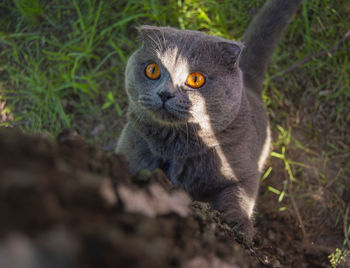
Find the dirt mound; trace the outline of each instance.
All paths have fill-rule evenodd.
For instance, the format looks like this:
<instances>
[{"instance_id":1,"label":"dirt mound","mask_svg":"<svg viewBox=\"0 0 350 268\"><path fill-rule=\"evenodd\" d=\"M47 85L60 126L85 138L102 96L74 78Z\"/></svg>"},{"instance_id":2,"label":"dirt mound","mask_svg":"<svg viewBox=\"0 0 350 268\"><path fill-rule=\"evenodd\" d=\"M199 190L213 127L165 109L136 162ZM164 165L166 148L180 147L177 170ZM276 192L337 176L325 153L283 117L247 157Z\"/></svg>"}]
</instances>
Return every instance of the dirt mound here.
<instances>
[{"instance_id":1,"label":"dirt mound","mask_svg":"<svg viewBox=\"0 0 350 268\"><path fill-rule=\"evenodd\" d=\"M56 141L37 136L27 136L13 130L0 128L0 267L174 267L282 267L286 266L307 267L311 265L321 266L326 263L327 253L320 250L315 251L302 244L299 232L296 227L288 226L288 219L279 218L269 211L263 209L257 216L258 233L253 245L246 242L244 238L221 221L219 213L212 210L208 204L194 201L181 189L174 189L160 169L154 172L144 171L132 178L128 173L127 163L121 156L105 153L100 149L89 145L73 131L68 130L60 134Z\"/></svg>"}]
</instances>

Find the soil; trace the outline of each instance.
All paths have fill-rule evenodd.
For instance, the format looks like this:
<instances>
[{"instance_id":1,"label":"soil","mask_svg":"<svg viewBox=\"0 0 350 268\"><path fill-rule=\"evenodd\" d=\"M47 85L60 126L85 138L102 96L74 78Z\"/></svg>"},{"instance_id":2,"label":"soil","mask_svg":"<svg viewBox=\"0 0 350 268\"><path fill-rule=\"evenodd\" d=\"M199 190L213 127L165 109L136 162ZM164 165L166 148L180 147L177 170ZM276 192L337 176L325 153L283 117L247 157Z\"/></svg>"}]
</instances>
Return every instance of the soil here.
<instances>
[{"instance_id":1,"label":"soil","mask_svg":"<svg viewBox=\"0 0 350 268\"><path fill-rule=\"evenodd\" d=\"M256 215L256 234L253 242L248 242L243 236L223 223L218 212L211 209L209 204L194 201L181 189L173 188L168 179L159 169L154 172L144 170L132 178L129 174L126 161L121 156L106 152L99 147L90 145L73 130L65 130L55 140L42 136L32 136L24 135L12 129L0 129L0 267L144 267L186 267L191 268L220 267L329 267L328 255L338 239L334 239L334 231L330 230L334 241L318 240L316 234L304 234L290 208L284 214L276 209L276 201L266 194L266 189L262 187ZM283 174L275 173L273 178ZM276 170L284 171L277 166Z\"/></svg>"}]
</instances>

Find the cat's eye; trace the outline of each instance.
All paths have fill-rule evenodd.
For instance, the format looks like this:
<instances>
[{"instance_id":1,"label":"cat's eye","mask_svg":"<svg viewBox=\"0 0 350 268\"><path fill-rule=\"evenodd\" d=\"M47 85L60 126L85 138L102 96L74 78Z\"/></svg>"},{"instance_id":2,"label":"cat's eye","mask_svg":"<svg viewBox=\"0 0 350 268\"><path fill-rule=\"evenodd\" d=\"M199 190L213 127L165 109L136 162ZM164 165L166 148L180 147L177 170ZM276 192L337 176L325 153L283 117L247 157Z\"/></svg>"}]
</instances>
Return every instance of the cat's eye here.
<instances>
[{"instance_id":1,"label":"cat's eye","mask_svg":"<svg viewBox=\"0 0 350 268\"><path fill-rule=\"evenodd\" d=\"M205 82L205 76L198 72L194 72L194 73L189 74L187 78L186 83L187 85L193 88L199 88L203 86Z\"/></svg>"},{"instance_id":2,"label":"cat's eye","mask_svg":"<svg viewBox=\"0 0 350 268\"><path fill-rule=\"evenodd\" d=\"M145 69L145 75L150 79L155 80L159 78L161 73L159 65L155 63L151 63L147 65Z\"/></svg>"}]
</instances>

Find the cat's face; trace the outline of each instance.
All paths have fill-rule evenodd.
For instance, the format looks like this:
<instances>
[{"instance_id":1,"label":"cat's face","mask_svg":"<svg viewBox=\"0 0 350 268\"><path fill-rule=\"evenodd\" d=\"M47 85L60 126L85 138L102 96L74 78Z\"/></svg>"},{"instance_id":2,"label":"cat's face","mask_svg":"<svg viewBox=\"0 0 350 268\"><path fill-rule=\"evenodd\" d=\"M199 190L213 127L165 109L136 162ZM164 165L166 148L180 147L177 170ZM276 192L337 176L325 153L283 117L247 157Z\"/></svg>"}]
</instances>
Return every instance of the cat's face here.
<instances>
[{"instance_id":1,"label":"cat's face","mask_svg":"<svg viewBox=\"0 0 350 268\"><path fill-rule=\"evenodd\" d=\"M187 123L197 123L202 129L211 128L217 130L224 129L234 118L239 108L242 94L242 76L238 64L239 55L243 46L239 43L193 31L186 31L165 27L141 26L140 31L143 44L129 59L126 70L126 87L130 103L130 108L140 113L144 113L154 120L161 124L170 125L175 125Z\"/></svg>"}]
</instances>

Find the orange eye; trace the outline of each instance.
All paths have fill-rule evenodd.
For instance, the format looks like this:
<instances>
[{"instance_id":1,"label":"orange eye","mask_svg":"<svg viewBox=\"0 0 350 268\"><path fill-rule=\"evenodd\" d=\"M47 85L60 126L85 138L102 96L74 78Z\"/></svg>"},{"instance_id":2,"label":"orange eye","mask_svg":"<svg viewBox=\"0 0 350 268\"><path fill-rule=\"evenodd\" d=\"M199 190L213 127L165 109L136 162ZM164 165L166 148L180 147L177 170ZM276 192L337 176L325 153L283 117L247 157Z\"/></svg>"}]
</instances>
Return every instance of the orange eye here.
<instances>
[{"instance_id":1,"label":"orange eye","mask_svg":"<svg viewBox=\"0 0 350 268\"><path fill-rule=\"evenodd\" d=\"M145 69L145 75L150 79L155 80L159 78L160 76L160 69L159 65L156 64L156 63L152 63L148 65L147 65Z\"/></svg>"},{"instance_id":2,"label":"orange eye","mask_svg":"<svg viewBox=\"0 0 350 268\"><path fill-rule=\"evenodd\" d=\"M186 83L187 85L193 88L198 88L203 86L205 82L205 78L202 74L198 72L194 72L194 73L189 74L187 78Z\"/></svg>"}]
</instances>

